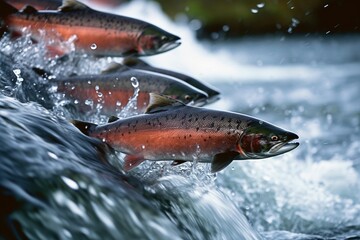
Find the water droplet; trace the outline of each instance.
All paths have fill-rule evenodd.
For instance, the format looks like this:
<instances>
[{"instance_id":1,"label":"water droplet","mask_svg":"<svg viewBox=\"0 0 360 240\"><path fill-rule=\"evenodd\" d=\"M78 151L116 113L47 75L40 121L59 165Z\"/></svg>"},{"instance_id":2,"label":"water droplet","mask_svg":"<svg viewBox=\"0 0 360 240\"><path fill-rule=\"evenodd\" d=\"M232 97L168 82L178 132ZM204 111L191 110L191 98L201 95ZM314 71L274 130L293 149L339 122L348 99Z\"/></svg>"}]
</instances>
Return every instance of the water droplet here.
<instances>
[{"instance_id":1,"label":"water droplet","mask_svg":"<svg viewBox=\"0 0 360 240\"><path fill-rule=\"evenodd\" d=\"M90 80L87 82L90 86L91 84L91 82Z\"/></svg>"},{"instance_id":2,"label":"water droplet","mask_svg":"<svg viewBox=\"0 0 360 240\"><path fill-rule=\"evenodd\" d=\"M211 33L211 37L214 41L215 40L219 39L219 33L215 32Z\"/></svg>"},{"instance_id":3,"label":"water droplet","mask_svg":"<svg viewBox=\"0 0 360 240\"><path fill-rule=\"evenodd\" d=\"M329 4L327 4L323 6L325 7L323 8L327 8L329 5Z\"/></svg>"},{"instance_id":4,"label":"water droplet","mask_svg":"<svg viewBox=\"0 0 360 240\"><path fill-rule=\"evenodd\" d=\"M79 189L79 187L77 183L73 180L69 178L63 176L61 177L62 179L65 183L67 185L71 188L75 190Z\"/></svg>"},{"instance_id":5,"label":"water droplet","mask_svg":"<svg viewBox=\"0 0 360 240\"><path fill-rule=\"evenodd\" d=\"M121 106L122 105L120 101L117 101L116 104L116 106Z\"/></svg>"},{"instance_id":6,"label":"water droplet","mask_svg":"<svg viewBox=\"0 0 360 240\"><path fill-rule=\"evenodd\" d=\"M259 124L262 125L263 123L262 119L261 121L260 119Z\"/></svg>"},{"instance_id":7,"label":"water droplet","mask_svg":"<svg viewBox=\"0 0 360 240\"><path fill-rule=\"evenodd\" d=\"M19 69L14 69L13 71L16 76L19 76L21 74L21 70Z\"/></svg>"},{"instance_id":8,"label":"water droplet","mask_svg":"<svg viewBox=\"0 0 360 240\"><path fill-rule=\"evenodd\" d=\"M54 159L57 160L58 160L58 159L57 155L52 152L48 152L48 156L49 156Z\"/></svg>"},{"instance_id":9,"label":"water droplet","mask_svg":"<svg viewBox=\"0 0 360 240\"><path fill-rule=\"evenodd\" d=\"M74 102L74 104L78 104L79 102L79 100L75 99Z\"/></svg>"},{"instance_id":10,"label":"water droplet","mask_svg":"<svg viewBox=\"0 0 360 240\"><path fill-rule=\"evenodd\" d=\"M145 145L142 145L141 148L144 149L145 149Z\"/></svg>"},{"instance_id":11,"label":"water droplet","mask_svg":"<svg viewBox=\"0 0 360 240\"><path fill-rule=\"evenodd\" d=\"M326 35L330 34L331 31L327 31L326 34Z\"/></svg>"},{"instance_id":12,"label":"water droplet","mask_svg":"<svg viewBox=\"0 0 360 240\"><path fill-rule=\"evenodd\" d=\"M259 8L263 8L265 5L265 3L258 3L257 6Z\"/></svg>"},{"instance_id":13,"label":"water droplet","mask_svg":"<svg viewBox=\"0 0 360 240\"><path fill-rule=\"evenodd\" d=\"M98 85L96 85L95 88L96 92L97 91L100 89Z\"/></svg>"},{"instance_id":14,"label":"water droplet","mask_svg":"<svg viewBox=\"0 0 360 240\"><path fill-rule=\"evenodd\" d=\"M292 18L292 26L295 27L301 22L297 19L295 18L294 18Z\"/></svg>"},{"instance_id":15,"label":"water droplet","mask_svg":"<svg viewBox=\"0 0 360 240\"><path fill-rule=\"evenodd\" d=\"M103 97L103 94L100 92L98 92L97 95L100 99L101 98Z\"/></svg>"},{"instance_id":16,"label":"water droplet","mask_svg":"<svg viewBox=\"0 0 360 240\"><path fill-rule=\"evenodd\" d=\"M201 21L197 19L192 19L194 20L191 20L189 24L191 29L195 31L199 30L202 26L202 25Z\"/></svg>"},{"instance_id":17,"label":"water droplet","mask_svg":"<svg viewBox=\"0 0 360 240\"><path fill-rule=\"evenodd\" d=\"M94 43L93 43L90 48L93 50L97 49L97 45Z\"/></svg>"},{"instance_id":18,"label":"water droplet","mask_svg":"<svg viewBox=\"0 0 360 240\"><path fill-rule=\"evenodd\" d=\"M256 8L252 9L251 8L251 12L255 14L258 13L258 9L254 9Z\"/></svg>"},{"instance_id":19,"label":"water droplet","mask_svg":"<svg viewBox=\"0 0 360 240\"><path fill-rule=\"evenodd\" d=\"M90 105L88 106L93 105L93 100L89 99L88 99L86 100L85 101L85 105Z\"/></svg>"},{"instance_id":20,"label":"water droplet","mask_svg":"<svg viewBox=\"0 0 360 240\"><path fill-rule=\"evenodd\" d=\"M136 77L131 77L130 81L131 79L131 83L134 88L138 88L139 87L139 83Z\"/></svg>"},{"instance_id":21,"label":"water droplet","mask_svg":"<svg viewBox=\"0 0 360 240\"><path fill-rule=\"evenodd\" d=\"M228 32L230 29L231 28L227 25L224 25L222 28L224 32Z\"/></svg>"}]
</instances>

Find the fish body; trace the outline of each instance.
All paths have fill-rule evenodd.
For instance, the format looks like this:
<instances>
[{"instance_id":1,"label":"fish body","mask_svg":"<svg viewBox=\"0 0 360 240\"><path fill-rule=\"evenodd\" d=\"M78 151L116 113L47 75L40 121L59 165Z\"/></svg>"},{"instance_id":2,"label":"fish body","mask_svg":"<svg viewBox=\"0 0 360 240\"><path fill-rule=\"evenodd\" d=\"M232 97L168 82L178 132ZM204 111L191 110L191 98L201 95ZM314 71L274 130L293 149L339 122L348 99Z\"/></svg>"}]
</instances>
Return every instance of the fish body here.
<instances>
[{"instance_id":1,"label":"fish body","mask_svg":"<svg viewBox=\"0 0 360 240\"><path fill-rule=\"evenodd\" d=\"M187 75L177 72L152 66L144 61L136 58L126 58L123 63L127 66L137 69L140 69L145 71L154 72L174 77L183 81L207 93L208 95L207 103L212 103L218 100L219 100L219 91L210 86Z\"/></svg>"},{"instance_id":2,"label":"fish body","mask_svg":"<svg viewBox=\"0 0 360 240\"><path fill-rule=\"evenodd\" d=\"M85 5L74 0L66 0L58 11L38 11L34 8L29 6L22 11L19 11L1 0L0 1L0 11L1 17L9 29L15 32L21 32L23 28L28 27L31 32L32 36L36 41L40 36L40 30L51 31L55 31L60 35L62 39L67 40L76 35L75 47L77 51L81 51L96 55L119 56L146 56L161 53L172 49L178 46L180 38L161 29L149 23L132 18L102 12L94 10Z\"/></svg>"},{"instance_id":3,"label":"fish body","mask_svg":"<svg viewBox=\"0 0 360 240\"><path fill-rule=\"evenodd\" d=\"M178 101L159 96L151 93L151 101L146 114L119 120L101 126L80 122L75 122L76 127L89 136L101 139L117 150L126 154L124 169L128 171L145 160L174 160L176 164L186 161L210 162L214 173L229 165L233 160L258 159L279 155L297 147L299 143L289 143L299 137L295 134L282 129L271 124L243 114L186 106Z\"/></svg>"},{"instance_id":4,"label":"fish body","mask_svg":"<svg viewBox=\"0 0 360 240\"><path fill-rule=\"evenodd\" d=\"M130 98L134 95L135 87L138 85L139 90L137 98L137 111L143 112L149 103L149 92L168 95L175 99L181 100L186 103L191 103L200 105L206 103L207 94L202 91L195 88L190 85L167 76L163 76L155 73L146 73L132 69L123 66L123 69L98 75L89 75L75 76L62 79L56 79L52 81L52 86L55 86L57 93L65 94L65 98L78 102L74 106L77 112L84 113L90 112L97 104L101 104L101 113L109 116L116 115L128 103Z\"/></svg>"}]
</instances>

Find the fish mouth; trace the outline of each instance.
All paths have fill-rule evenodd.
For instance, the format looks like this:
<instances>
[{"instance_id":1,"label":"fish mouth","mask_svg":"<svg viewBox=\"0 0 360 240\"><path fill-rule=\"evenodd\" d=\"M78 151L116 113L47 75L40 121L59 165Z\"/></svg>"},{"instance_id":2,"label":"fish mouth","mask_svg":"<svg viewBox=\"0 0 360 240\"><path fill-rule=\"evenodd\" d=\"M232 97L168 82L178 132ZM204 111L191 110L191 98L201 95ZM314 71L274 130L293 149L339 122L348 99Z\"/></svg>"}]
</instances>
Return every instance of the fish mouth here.
<instances>
[{"instance_id":1,"label":"fish mouth","mask_svg":"<svg viewBox=\"0 0 360 240\"><path fill-rule=\"evenodd\" d=\"M272 147L266 154L266 155L271 156L276 156L290 151L294 149L299 146L299 143L297 142L280 142Z\"/></svg>"},{"instance_id":2,"label":"fish mouth","mask_svg":"<svg viewBox=\"0 0 360 240\"><path fill-rule=\"evenodd\" d=\"M159 49L157 50L160 52L166 52L173 49L177 47L181 44L181 39L179 37L175 36L169 41L164 43L163 43Z\"/></svg>"},{"instance_id":3,"label":"fish mouth","mask_svg":"<svg viewBox=\"0 0 360 240\"><path fill-rule=\"evenodd\" d=\"M219 95L214 95L210 96L209 94L209 96L206 100L206 104L210 104L215 102L219 100L220 99L220 95L218 94Z\"/></svg>"},{"instance_id":4,"label":"fish mouth","mask_svg":"<svg viewBox=\"0 0 360 240\"><path fill-rule=\"evenodd\" d=\"M282 154L283 154L292 150L299 146L299 143L297 142L293 142L293 140L300 138L295 133L289 132L286 135L285 140L282 141L276 144L270 148L268 152L267 152L264 154L268 157L275 156Z\"/></svg>"}]
</instances>

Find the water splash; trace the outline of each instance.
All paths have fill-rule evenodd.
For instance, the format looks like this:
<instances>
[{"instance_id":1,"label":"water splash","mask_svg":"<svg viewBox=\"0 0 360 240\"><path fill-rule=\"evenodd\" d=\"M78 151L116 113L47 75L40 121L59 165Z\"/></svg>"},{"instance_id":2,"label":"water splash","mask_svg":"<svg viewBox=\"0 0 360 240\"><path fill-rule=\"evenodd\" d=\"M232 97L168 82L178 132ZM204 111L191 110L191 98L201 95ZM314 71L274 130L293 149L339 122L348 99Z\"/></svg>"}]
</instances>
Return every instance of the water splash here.
<instances>
[{"instance_id":1,"label":"water splash","mask_svg":"<svg viewBox=\"0 0 360 240\"><path fill-rule=\"evenodd\" d=\"M139 81L138 81L136 77L131 77L130 80L132 85L134 89L134 91L133 95L129 100L127 104L121 111L118 115L119 118L124 118L138 114L137 111L137 98L140 91Z\"/></svg>"}]
</instances>

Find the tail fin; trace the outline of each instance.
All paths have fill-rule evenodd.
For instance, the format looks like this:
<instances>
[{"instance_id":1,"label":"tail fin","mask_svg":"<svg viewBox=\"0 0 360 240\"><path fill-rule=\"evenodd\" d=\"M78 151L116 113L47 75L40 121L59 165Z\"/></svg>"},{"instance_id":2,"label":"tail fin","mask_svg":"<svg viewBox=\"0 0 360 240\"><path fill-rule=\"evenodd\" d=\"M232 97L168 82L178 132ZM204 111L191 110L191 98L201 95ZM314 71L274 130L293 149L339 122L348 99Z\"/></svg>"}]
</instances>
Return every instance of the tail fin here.
<instances>
[{"instance_id":1,"label":"tail fin","mask_svg":"<svg viewBox=\"0 0 360 240\"><path fill-rule=\"evenodd\" d=\"M19 12L18 11L18 9L17 9L3 0L0 0L0 19L1 19L13 13Z\"/></svg>"},{"instance_id":2,"label":"tail fin","mask_svg":"<svg viewBox=\"0 0 360 240\"><path fill-rule=\"evenodd\" d=\"M88 136L90 135L93 130L97 127L97 124L95 124L87 122L80 121L74 120L72 120L71 123L76 127L84 134Z\"/></svg>"}]
</instances>

